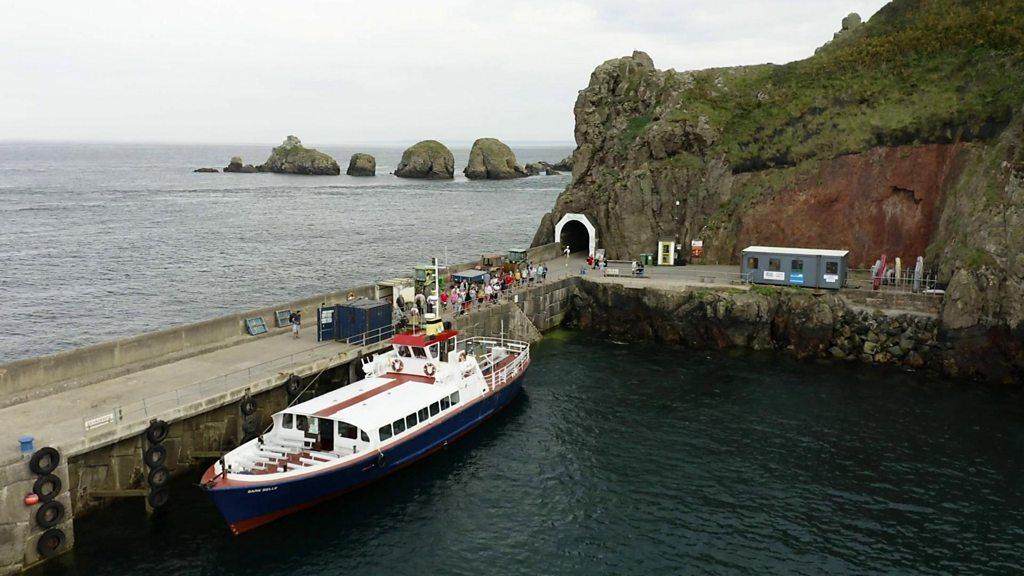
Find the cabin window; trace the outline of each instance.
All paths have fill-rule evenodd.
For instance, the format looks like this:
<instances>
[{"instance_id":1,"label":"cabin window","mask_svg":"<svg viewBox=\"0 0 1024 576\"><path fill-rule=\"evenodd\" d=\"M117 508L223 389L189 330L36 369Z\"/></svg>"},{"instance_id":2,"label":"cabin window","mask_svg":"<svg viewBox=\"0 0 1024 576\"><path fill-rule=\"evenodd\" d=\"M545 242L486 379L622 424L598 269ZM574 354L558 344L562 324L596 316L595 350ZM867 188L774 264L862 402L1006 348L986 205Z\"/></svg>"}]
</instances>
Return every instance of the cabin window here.
<instances>
[{"instance_id":1,"label":"cabin window","mask_svg":"<svg viewBox=\"0 0 1024 576\"><path fill-rule=\"evenodd\" d=\"M770 271L781 271L781 260L777 258L769 258L768 269Z\"/></svg>"},{"instance_id":2,"label":"cabin window","mask_svg":"<svg viewBox=\"0 0 1024 576\"><path fill-rule=\"evenodd\" d=\"M412 350L416 358L427 358L426 353L424 349L420 347L413 347Z\"/></svg>"},{"instance_id":3,"label":"cabin window","mask_svg":"<svg viewBox=\"0 0 1024 576\"><path fill-rule=\"evenodd\" d=\"M448 397L444 397L440 402L440 407L442 411L446 410L451 406L450 401Z\"/></svg>"},{"instance_id":4,"label":"cabin window","mask_svg":"<svg viewBox=\"0 0 1024 576\"><path fill-rule=\"evenodd\" d=\"M369 442L370 441L368 435L365 430L360 430L360 437L361 441L365 442Z\"/></svg>"},{"instance_id":5,"label":"cabin window","mask_svg":"<svg viewBox=\"0 0 1024 576\"><path fill-rule=\"evenodd\" d=\"M403 345L398 347L398 355L401 357L409 358L413 356L408 346Z\"/></svg>"},{"instance_id":6,"label":"cabin window","mask_svg":"<svg viewBox=\"0 0 1024 576\"><path fill-rule=\"evenodd\" d=\"M354 426L345 422L338 421L337 424L337 432L339 437L344 438L355 440L357 437L357 433L358 429Z\"/></svg>"},{"instance_id":7,"label":"cabin window","mask_svg":"<svg viewBox=\"0 0 1024 576\"><path fill-rule=\"evenodd\" d=\"M450 401L451 405L455 405L459 403L460 398L459 393L457 390L456 392L452 393L450 397Z\"/></svg>"},{"instance_id":8,"label":"cabin window","mask_svg":"<svg viewBox=\"0 0 1024 576\"><path fill-rule=\"evenodd\" d=\"M439 344L434 344L429 347L429 354L431 358L435 359L439 359Z\"/></svg>"},{"instance_id":9,"label":"cabin window","mask_svg":"<svg viewBox=\"0 0 1024 576\"><path fill-rule=\"evenodd\" d=\"M838 274L838 262L826 262L826 274Z\"/></svg>"},{"instance_id":10,"label":"cabin window","mask_svg":"<svg viewBox=\"0 0 1024 576\"><path fill-rule=\"evenodd\" d=\"M411 428L417 425L417 417L416 413L412 413L406 417L406 424L407 428Z\"/></svg>"},{"instance_id":11,"label":"cabin window","mask_svg":"<svg viewBox=\"0 0 1024 576\"><path fill-rule=\"evenodd\" d=\"M794 259L791 263L791 271L798 272L802 272L804 268L803 264L803 260Z\"/></svg>"},{"instance_id":12,"label":"cabin window","mask_svg":"<svg viewBox=\"0 0 1024 576\"><path fill-rule=\"evenodd\" d=\"M303 415L296 415L296 429L303 431L308 431L309 427L308 417Z\"/></svg>"},{"instance_id":13,"label":"cabin window","mask_svg":"<svg viewBox=\"0 0 1024 576\"><path fill-rule=\"evenodd\" d=\"M394 421L392 426L394 434L397 435L403 432L406 428L404 419L399 419Z\"/></svg>"},{"instance_id":14,"label":"cabin window","mask_svg":"<svg viewBox=\"0 0 1024 576\"><path fill-rule=\"evenodd\" d=\"M292 429L293 425L293 414L284 414L282 417L282 427L286 429Z\"/></svg>"},{"instance_id":15,"label":"cabin window","mask_svg":"<svg viewBox=\"0 0 1024 576\"><path fill-rule=\"evenodd\" d=\"M748 257L747 263L748 269L757 269L759 266L759 259L756 257Z\"/></svg>"},{"instance_id":16,"label":"cabin window","mask_svg":"<svg viewBox=\"0 0 1024 576\"><path fill-rule=\"evenodd\" d=\"M427 408L423 408L418 411L418 418L421 423L429 418L429 412Z\"/></svg>"},{"instance_id":17,"label":"cabin window","mask_svg":"<svg viewBox=\"0 0 1024 576\"><path fill-rule=\"evenodd\" d=\"M379 428L379 435L380 441L384 441L392 437L392 426L389 424Z\"/></svg>"},{"instance_id":18,"label":"cabin window","mask_svg":"<svg viewBox=\"0 0 1024 576\"><path fill-rule=\"evenodd\" d=\"M436 402L429 406L429 408L430 416L434 416L438 414L440 410L439 405L440 404Z\"/></svg>"}]
</instances>

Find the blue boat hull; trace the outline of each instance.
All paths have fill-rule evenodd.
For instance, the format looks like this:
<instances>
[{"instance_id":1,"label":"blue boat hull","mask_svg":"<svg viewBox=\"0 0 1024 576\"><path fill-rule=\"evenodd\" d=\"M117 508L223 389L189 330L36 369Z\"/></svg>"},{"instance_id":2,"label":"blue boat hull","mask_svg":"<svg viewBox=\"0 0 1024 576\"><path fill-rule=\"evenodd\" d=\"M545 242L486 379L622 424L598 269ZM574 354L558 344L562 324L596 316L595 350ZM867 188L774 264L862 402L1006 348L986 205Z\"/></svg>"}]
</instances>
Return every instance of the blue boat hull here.
<instances>
[{"instance_id":1,"label":"blue boat hull","mask_svg":"<svg viewBox=\"0 0 1024 576\"><path fill-rule=\"evenodd\" d=\"M417 433L400 443L381 452L373 451L349 464L284 481L240 484L239 483L217 484L207 490L216 505L234 533L239 534L286 515L338 496L378 479L415 462L454 441L509 404L522 389L522 373L516 380Z\"/></svg>"}]
</instances>

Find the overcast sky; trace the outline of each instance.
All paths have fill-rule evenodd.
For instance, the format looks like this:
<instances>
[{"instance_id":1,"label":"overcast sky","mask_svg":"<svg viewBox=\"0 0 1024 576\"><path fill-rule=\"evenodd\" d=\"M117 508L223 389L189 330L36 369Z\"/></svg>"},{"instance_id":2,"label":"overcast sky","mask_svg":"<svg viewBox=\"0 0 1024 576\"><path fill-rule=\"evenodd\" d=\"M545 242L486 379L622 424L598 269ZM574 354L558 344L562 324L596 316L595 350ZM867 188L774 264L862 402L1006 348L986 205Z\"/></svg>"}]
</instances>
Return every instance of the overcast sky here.
<instances>
[{"instance_id":1,"label":"overcast sky","mask_svg":"<svg viewBox=\"0 0 1024 576\"><path fill-rule=\"evenodd\" d=\"M286 134L298 134L307 145L382 142L407 143L430 137L457 144L487 135L510 141L572 142L572 104L597 64L639 49L649 53L659 68L690 69L769 62L782 63L807 57L839 28L841 18L853 10L866 19L887 2L879 0L740 0L524 1L440 0L357 2L321 0L248 0L244 2L116 0L52 0L44 2L5 2L0 25L0 139L234 143L278 143Z\"/></svg>"}]
</instances>

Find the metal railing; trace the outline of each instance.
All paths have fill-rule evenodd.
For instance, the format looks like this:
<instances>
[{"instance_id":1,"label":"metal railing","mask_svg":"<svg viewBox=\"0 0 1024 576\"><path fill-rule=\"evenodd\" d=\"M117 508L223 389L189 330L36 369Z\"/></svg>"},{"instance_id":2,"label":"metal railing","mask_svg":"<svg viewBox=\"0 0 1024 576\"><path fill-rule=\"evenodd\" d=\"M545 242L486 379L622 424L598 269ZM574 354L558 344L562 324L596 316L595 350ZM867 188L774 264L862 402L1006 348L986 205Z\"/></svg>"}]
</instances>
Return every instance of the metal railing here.
<instances>
[{"instance_id":1,"label":"metal railing","mask_svg":"<svg viewBox=\"0 0 1024 576\"><path fill-rule=\"evenodd\" d=\"M915 289L914 269L903 269L898 276L893 269L889 268L884 276L877 290L883 291L904 292L917 292L922 293L933 290L939 287L936 276L932 274L924 274L918 284L918 290ZM849 269L845 287L868 290L872 290L874 280L871 269Z\"/></svg>"},{"instance_id":2,"label":"metal railing","mask_svg":"<svg viewBox=\"0 0 1024 576\"><path fill-rule=\"evenodd\" d=\"M91 415L83 418L67 419L78 421L86 434L102 432L109 424L119 424L127 422L144 421L157 417L171 410L197 402L203 401L211 396L243 390L251 385L254 380L269 377L280 372L290 372L295 368L314 360L327 357L322 352L324 348L341 344L355 347L383 341L392 336L399 326L392 324L340 341L328 341L306 350L276 357L247 367L198 381L130 403L113 406L103 409L90 409Z\"/></svg>"},{"instance_id":3,"label":"metal railing","mask_svg":"<svg viewBox=\"0 0 1024 576\"><path fill-rule=\"evenodd\" d=\"M496 348L503 348L516 357L513 361L497 370L493 370L484 377L491 390L505 384L514 379L522 370L529 359L529 343L521 341L502 338L480 337L471 337L459 342L457 350L464 350L469 354L476 354L477 349L489 354Z\"/></svg>"}]
</instances>

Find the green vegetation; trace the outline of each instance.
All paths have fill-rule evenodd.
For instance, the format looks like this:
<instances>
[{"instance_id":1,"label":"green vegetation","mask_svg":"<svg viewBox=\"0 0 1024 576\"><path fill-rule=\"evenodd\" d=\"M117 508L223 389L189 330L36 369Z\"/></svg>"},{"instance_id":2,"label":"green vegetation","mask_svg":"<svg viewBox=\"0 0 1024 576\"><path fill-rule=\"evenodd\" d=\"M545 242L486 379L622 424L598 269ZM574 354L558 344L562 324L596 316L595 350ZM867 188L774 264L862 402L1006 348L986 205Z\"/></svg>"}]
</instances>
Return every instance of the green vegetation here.
<instances>
[{"instance_id":1,"label":"green vegetation","mask_svg":"<svg viewBox=\"0 0 1024 576\"><path fill-rule=\"evenodd\" d=\"M846 32L808 59L780 66L769 65L690 72L691 82L682 90L678 108L665 115L665 120L695 122L702 117L721 134L712 151L726 155L736 173L780 166L792 166L810 158L828 158L881 145L900 145L990 139L1000 132L1024 100L1024 0L894 0L868 22ZM634 139L650 121L649 117L634 118L622 138Z\"/></svg>"},{"instance_id":2,"label":"green vegetation","mask_svg":"<svg viewBox=\"0 0 1024 576\"><path fill-rule=\"evenodd\" d=\"M652 117L649 115L642 115L632 118L629 122L625 130L621 133L620 137L623 144L628 144L634 141L652 121Z\"/></svg>"}]
</instances>

